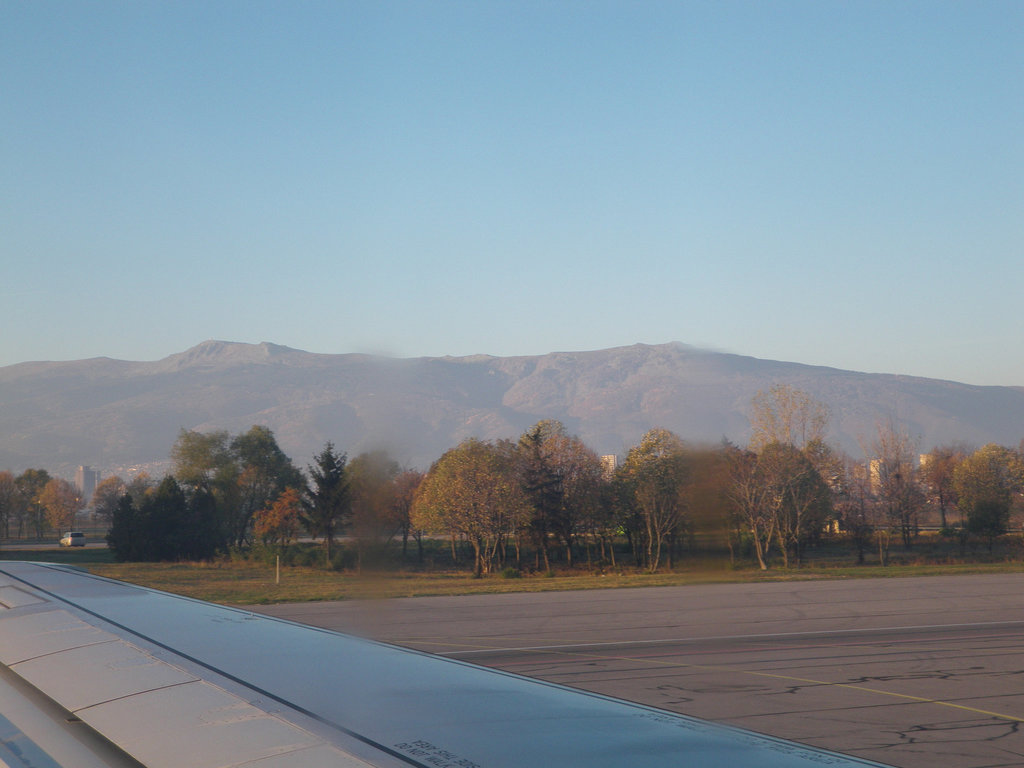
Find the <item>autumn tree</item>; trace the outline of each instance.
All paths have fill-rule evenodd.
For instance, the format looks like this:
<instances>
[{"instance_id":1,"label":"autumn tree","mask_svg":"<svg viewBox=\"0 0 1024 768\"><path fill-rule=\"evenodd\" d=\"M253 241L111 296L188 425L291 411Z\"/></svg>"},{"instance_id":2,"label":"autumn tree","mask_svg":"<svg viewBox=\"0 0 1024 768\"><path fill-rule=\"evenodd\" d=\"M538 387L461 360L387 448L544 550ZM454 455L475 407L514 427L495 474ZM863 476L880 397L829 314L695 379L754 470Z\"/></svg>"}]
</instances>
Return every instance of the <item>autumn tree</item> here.
<instances>
[{"instance_id":1,"label":"autumn tree","mask_svg":"<svg viewBox=\"0 0 1024 768\"><path fill-rule=\"evenodd\" d=\"M310 481L304 505L303 524L311 536L323 538L327 564L331 563L334 538L342 531L349 521L351 513L351 504L346 453L336 453L333 443L327 442L323 450L314 457L314 463L307 468Z\"/></svg>"},{"instance_id":2,"label":"autumn tree","mask_svg":"<svg viewBox=\"0 0 1024 768\"><path fill-rule=\"evenodd\" d=\"M25 526L29 526L37 538L42 538L46 527L46 509L40 502L40 495L44 488L51 479L49 473L44 469L35 469L29 468L15 478L18 494L19 535L22 535Z\"/></svg>"},{"instance_id":3,"label":"autumn tree","mask_svg":"<svg viewBox=\"0 0 1024 768\"><path fill-rule=\"evenodd\" d=\"M1003 446L988 444L973 453L958 464L953 473L953 488L958 498L958 505L967 518L967 526L970 532L986 537L991 552L995 539L1008 531L1010 512L1014 496L1024 485L1024 465L1019 454Z\"/></svg>"},{"instance_id":4,"label":"autumn tree","mask_svg":"<svg viewBox=\"0 0 1024 768\"><path fill-rule=\"evenodd\" d=\"M411 525L431 533L462 537L472 545L474 553L474 574L478 577L492 570L508 538L529 522L530 506L519 481L511 452L504 446L470 438L446 452L431 467L417 490L411 513Z\"/></svg>"},{"instance_id":5,"label":"autumn tree","mask_svg":"<svg viewBox=\"0 0 1024 768\"><path fill-rule=\"evenodd\" d=\"M39 495L38 502L45 511L46 520L50 527L56 531L70 530L75 527L76 514L84 508L84 503L78 490L72 483L61 478L54 478L48 481Z\"/></svg>"},{"instance_id":6,"label":"autumn tree","mask_svg":"<svg viewBox=\"0 0 1024 768\"><path fill-rule=\"evenodd\" d=\"M302 487L302 476L278 445L272 431L268 427L258 425L233 438L225 431L201 432L182 430L171 452L174 476L187 488L208 490L217 502L217 515L224 528L224 535L229 544L242 547L249 539L253 517L257 511L267 507L287 487Z\"/></svg>"},{"instance_id":7,"label":"autumn tree","mask_svg":"<svg viewBox=\"0 0 1024 768\"><path fill-rule=\"evenodd\" d=\"M400 524L394 518L396 488L394 482L400 468L385 450L360 453L348 465L352 514L351 534L355 540L358 565L361 566L366 550L389 540L399 532Z\"/></svg>"},{"instance_id":8,"label":"autumn tree","mask_svg":"<svg viewBox=\"0 0 1024 768\"><path fill-rule=\"evenodd\" d=\"M551 436L544 444L548 462L559 479L561 491L560 498L561 506L551 523L551 531L564 550L567 564L571 567L574 563L573 554L574 542L580 530L596 513L601 500L600 491L604 483L602 467L598 456L577 437L560 432Z\"/></svg>"},{"instance_id":9,"label":"autumn tree","mask_svg":"<svg viewBox=\"0 0 1024 768\"><path fill-rule=\"evenodd\" d=\"M271 504L287 488L302 488L303 480L300 472L278 445L272 431L264 426L255 425L246 432L235 437L230 444L230 454L236 465L235 481L237 488L235 495L235 505L225 510L229 541L236 546L241 546L248 540L254 514Z\"/></svg>"},{"instance_id":10,"label":"autumn tree","mask_svg":"<svg viewBox=\"0 0 1024 768\"><path fill-rule=\"evenodd\" d=\"M970 451L962 445L952 444L935 447L927 456L920 469L922 482L925 490L932 498L939 509L942 530L948 529L947 510L957 503L953 480L955 469L966 457Z\"/></svg>"},{"instance_id":11,"label":"autumn tree","mask_svg":"<svg viewBox=\"0 0 1024 768\"><path fill-rule=\"evenodd\" d=\"M0 471L0 529L5 538L10 537L10 523L15 518L18 505L18 489L14 475L8 471Z\"/></svg>"},{"instance_id":12,"label":"autumn tree","mask_svg":"<svg viewBox=\"0 0 1024 768\"><path fill-rule=\"evenodd\" d=\"M690 478L690 469L683 441L672 432L662 429L652 429L645 434L638 445L630 449L620 471L638 512L643 528L644 564L651 573L656 572L660 566L663 548L686 530L688 501L687 494Z\"/></svg>"},{"instance_id":13,"label":"autumn tree","mask_svg":"<svg viewBox=\"0 0 1024 768\"><path fill-rule=\"evenodd\" d=\"M265 545L276 547L287 547L295 540L301 527L303 508L302 496L299 490L294 488L287 488L275 499L271 505L257 512L254 519L254 537Z\"/></svg>"}]
</instances>

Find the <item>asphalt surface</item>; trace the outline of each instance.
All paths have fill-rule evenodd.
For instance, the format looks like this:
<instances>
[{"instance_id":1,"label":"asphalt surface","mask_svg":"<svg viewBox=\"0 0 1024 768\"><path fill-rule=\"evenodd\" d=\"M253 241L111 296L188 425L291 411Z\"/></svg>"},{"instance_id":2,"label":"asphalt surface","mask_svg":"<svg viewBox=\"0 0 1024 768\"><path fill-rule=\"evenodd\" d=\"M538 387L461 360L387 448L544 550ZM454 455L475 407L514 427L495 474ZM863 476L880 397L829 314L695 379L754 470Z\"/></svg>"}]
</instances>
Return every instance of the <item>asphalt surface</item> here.
<instances>
[{"instance_id":1,"label":"asphalt surface","mask_svg":"<svg viewBox=\"0 0 1024 768\"><path fill-rule=\"evenodd\" d=\"M0 544L0 550L5 551L34 551L60 549L59 541L35 543L16 542ZM68 548L75 550L84 548L95 549L101 548L106 549L108 546L105 540L101 537L91 539L82 547Z\"/></svg>"},{"instance_id":2,"label":"asphalt surface","mask_svg":"<svg viewBox=\"0 0 1024 768\"><path fill-rule=\"evenodd\" d=\"M1024 765L1024 574L654 588L279 605L256 609L267 614L410 647L745 728L905 768L974 768Z\"/></svg>"}]
</instances>

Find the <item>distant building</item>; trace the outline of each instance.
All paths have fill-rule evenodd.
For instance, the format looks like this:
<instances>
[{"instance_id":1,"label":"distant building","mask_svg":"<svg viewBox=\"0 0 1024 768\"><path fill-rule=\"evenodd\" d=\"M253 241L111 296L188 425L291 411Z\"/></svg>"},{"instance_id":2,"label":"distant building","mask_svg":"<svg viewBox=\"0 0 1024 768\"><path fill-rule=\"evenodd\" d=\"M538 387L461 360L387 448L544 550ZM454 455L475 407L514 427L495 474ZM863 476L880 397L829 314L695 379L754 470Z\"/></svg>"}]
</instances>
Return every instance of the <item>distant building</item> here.
<instances>
[{"instance_id":1,"label":"distant building","mask_svg":"<svg viewBox=\"0 0 1024 768\"><path fill-rule=\"evenodd\" d=\"M868 465L869 488L872 494L878 494L881 489L881 468L882 462L878 459L871 459Z\"/></svg>"},{"instance_id":2,"label":"distant building","mask_svg":"<svg viewBox=\"0 0 1024 768\"><path fill-rule=\"evenodd\" d=\"M615 455L602 455L600 459L602 470L602 474L605 480L611 480L618 466L618 457Z\"/></svg>"},{"instance_id":3,"label":"distant building","mask_svg":"<svg viewBox=\"0 0 1024 768\"><path fill-rule=\"evenodd\" d=\"M883 482L888 478L897 477L901 474L905 480L911 479L915 474L915 469L913 461L899 464L898 466L890 464L888 472L884 472L884 462L880 459L872 459L868 464L868 475L871 493L878 494L882 491ZM925 455L923 454L918 457L922 462L922 466L926 464Z\"/></svg>"},{"instance_id":4,"label":"distant building","mask_svg":"<svg viewBox=\"0 0 1024 768\"><path fill-rule=\"evenodd\" d=\"M78 467L75 476L75 484L78 489L85 504L89 504L99 482L99 471L95 470L88 466L83 465Z\"/></svg>"}]
</instances>

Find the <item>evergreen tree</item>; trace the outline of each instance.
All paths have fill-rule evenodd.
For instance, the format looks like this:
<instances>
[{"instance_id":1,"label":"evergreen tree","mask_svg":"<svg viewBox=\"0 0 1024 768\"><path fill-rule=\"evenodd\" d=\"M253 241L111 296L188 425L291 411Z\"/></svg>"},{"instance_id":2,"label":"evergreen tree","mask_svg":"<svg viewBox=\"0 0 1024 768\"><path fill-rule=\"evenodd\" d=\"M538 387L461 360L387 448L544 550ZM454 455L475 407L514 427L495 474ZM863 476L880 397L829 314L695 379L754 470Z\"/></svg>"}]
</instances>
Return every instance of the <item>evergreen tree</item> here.
<instances>
[{"instance_id":1,"label":"evergreen tree","mask_svg":"<svg viewBox=\"0 0 1024 768\"><path fill-rule=\"evenodd\" d=\"M350 516L351 508L348 473L346 467L347 456L343 453L339 454L335 452L333 443L327 442L324 449L314 457L314 464L307 467L312 484L308 490L303 519L303 523L311 535L324 538L327 562L330 563L334 536L343 530Z\"/></svg>"},{"instance_id":2,"label":"evergreen tree","mask_svg":"<svg viewBox=\"0 0 1024 768\"><path fill-rule=\"evenodd\" d=\"M141 561L200 560L212 558L225 545L216 501L212 493L203 489L186 492L173 477L169 476L150 494L145 495L137 506L130 494L123 494L114 511L107 541L118 561Z\"/></svg>"},{"instance_id":3,"label":"evergreen tree","mask_svg":"<svg viewBox=\"0 0 1024 768\"><path fill-rule=\"evenodd\" d=\"M142 534L139 514L130 495L126 494L121 496L112 514L111 526L106 538L109 547L112 551L115 559L120 562L139 560L139 544Z\"/></svg>"}]
</instances>

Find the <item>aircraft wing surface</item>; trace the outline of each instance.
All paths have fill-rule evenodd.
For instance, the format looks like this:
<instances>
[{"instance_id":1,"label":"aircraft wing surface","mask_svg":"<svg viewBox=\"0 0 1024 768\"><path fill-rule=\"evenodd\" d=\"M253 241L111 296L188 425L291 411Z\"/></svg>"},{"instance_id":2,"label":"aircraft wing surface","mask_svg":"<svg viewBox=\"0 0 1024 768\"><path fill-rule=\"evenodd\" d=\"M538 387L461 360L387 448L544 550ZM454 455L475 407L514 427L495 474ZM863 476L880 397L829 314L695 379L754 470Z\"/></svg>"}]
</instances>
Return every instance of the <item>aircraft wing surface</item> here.
<instances>
[{"instance_id":1,"label":"aircraft wing surface","mask_svg":"<svg viewBox=\"0 0 1024 768\"><path fill-rule=\"evenodd\" d=\"M51 746L47 733L18 725L29 709L52 710L64 729L80 728L109 750L102 764L176 768L390 767L449 768L538 768L544 766L630 767L753 766L760 768L852 768L879 764L474 665L97 577L72 568L38 563L0 562L0 682L20 690L16 705L0 701L0 766L82 766L88 763Z\"/></svg>"}]
</instances>

